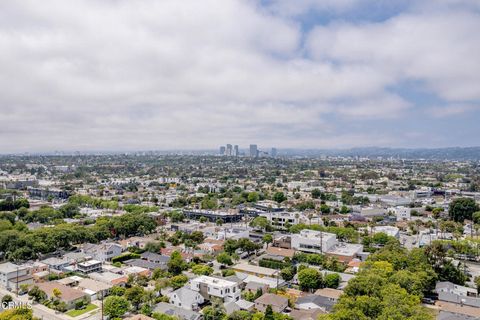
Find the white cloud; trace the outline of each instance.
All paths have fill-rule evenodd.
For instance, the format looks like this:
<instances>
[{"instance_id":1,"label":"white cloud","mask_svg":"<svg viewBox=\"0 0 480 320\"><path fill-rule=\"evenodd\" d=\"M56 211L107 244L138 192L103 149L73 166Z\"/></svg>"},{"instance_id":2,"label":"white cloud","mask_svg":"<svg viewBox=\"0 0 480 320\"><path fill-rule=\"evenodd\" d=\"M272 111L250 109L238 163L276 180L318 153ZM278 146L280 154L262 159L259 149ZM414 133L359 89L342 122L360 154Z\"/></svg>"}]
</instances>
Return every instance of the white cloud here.
<instances>
[{"instance_id":1,"label":"white cloud","mask_svg":"<svg viewBox=\"0 0 480 320\"><path fill-rule=\"evenodd\" d=\"M480 106L476 105L462 104L451 104L453 105L449 105L441 107L434 107L430 108L427 110L428 114L431 114L432 116L441 118L446 117L456 116L463 115L470 112L478 110L480 110Z\"/></svg>"},{"instance_id":2,"label":"white cloud","mask_svg":"<svg viewBox=\"0 0 480 320\"><path fill-rule=\"evenodd\" d=\"M358 4L356 0L326 1L300 0L293 9L291 1L274 1L267 10L254 1L228 0L186 1L122 0L88 1L77 0L14 1L6 0L0 2L0 145L1 151L31 151L61 149L127 149L206 148L228 141L245 145L257 141L284 146L328 146L347 145L372 145L379 141L372 132L344 133L339 125L327 119L338 116L346 121L401 118L415 106L386 89L406 79L423 79L435 93L448 100L478 99L479 76L478 59L473 59L473 52L480 52L478 39L472 31L479 26L478 14L468 11L427 14L422 11L401 15L384 23L355 25L347 22L319 26L310 34L305 49L300 22L291 17L311 8L336 12L353 9ZM385 141L395 142L384 133Z\"/></svg>"},{"instance_id":3,"label":"white cloud","mask_svg":"<svg viewBox=\"0 0 480 320\"><path fill-rule=\"evenodd\" d=\"M469 100L480 99L480 60L476 57L480 51L480 39L473 30L480 30L480 15L472 12L444 12L432 14L418 13L402 15L381 23L354 24L348 23L340 23L316 28L310 35L308 45L310 54L317 60L322 61L326 59L335 61L341 64L368 66L391 77L396 83L405 80L422 80L439 96L449 100Z\"/></svg>"}]
</instances>

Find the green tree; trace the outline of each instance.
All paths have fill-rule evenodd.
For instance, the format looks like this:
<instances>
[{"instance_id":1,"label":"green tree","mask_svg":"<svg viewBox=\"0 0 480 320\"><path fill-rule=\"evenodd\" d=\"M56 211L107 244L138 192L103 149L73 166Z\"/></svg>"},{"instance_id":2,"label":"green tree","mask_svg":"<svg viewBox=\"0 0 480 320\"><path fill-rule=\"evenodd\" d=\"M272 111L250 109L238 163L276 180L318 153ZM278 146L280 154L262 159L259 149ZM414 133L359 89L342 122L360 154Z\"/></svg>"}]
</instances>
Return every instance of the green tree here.
<instances>
[{"instance_id":1,"label":"green tree","mask_svg":"<svg viewBox=\"0 0 480 320\"><path fill-rule=\"evenodd\" d=\"M258 201L259 200L259 196L257 192L250 192L247 197L247 201L251 203L254 203Z\"/></svg>"},{"instance_id":2,"label":"green tree","mask_svg":"<svg viewBox=\"0 0 480 320\"><path fill-rule=\"evenodd\" d=\"M186 283L188 282L188 277L182 274L172 277L170 280L170 286L175 289L177 289L181 287Z\"/></svg>"},{"instance_id":3,"label":"green tree","mask_svg":"<svg viewBox=\"0 0 480 320\"><path fill-rule=\"evenodd\" d=\"M267 305L265 312L264 319L265 320L274 320L274 316L273 312L272 307L271 305Z\"/></svg>"},{"instance_id":4,"label":"green tree","mask_svg":"<svg viewBox=\"0 0 480 320\"><path fill-rule=\"evenodd\" d=\"M282 278L282 279L286 281L290 281L294 278L295 274L295 271L293 267L287 267L282 269L281 270L280 274Z\"/></svg>"},{"instance_id":5,"label":"green tree","mask_svg":"<svg viewBox=\"0 0 480 320\"><path fill-rule=\"evenodd\" d=\"M11 295L7 294L3 296L1 301L3 305L5 302L5 304L9 304L8 303L13 301L13 299Z\"/></svg>"},{"instance_id":6,"label":"green tree","mask_svg":"<svg viewBox=\"0 0 480 320\"><path fill-rule=\"evenodd\" d=\"M316 188L311 191L311 195L313 199L319 199L321 196L321 191L317 188Z\"/></svg>"},{"instance_id":7,"label":"green tree","mask_svg":"<svg viewBox=\"0 0 480 320\"><path fill-rule=\"evenodd\" d=\"M202 311L203 311L204 319L207 320L211 320L222 319L226 316L226 312L224 307L222 301L221 301L217 299L212 299L212 305L210 306L205 307Z\"/></svg>"},{"instance_id":8,"label":"green tree","mask_svg":"<svg viewBox=\"0 0 480 320\"><path fill-rule=\"evenodd\" d=\"M267 249L270 242L271 244L273 241L273 236L270 234L265 234L262 239L263 243L265 243L267 245Z\"/></svg>"},{"instance_id":9,"label":"green tree","mask_svg":"<svg viewBox=\"0 0 480 320\"><path fill-rule=\"evenodd\" d=\"M450 203L449 208L449 215L450 219L459 222L463 222L465 219L472 220L472 216L474 212L479 211L479 207L476 203L474 199L470 198L456 198Z\"/></svg>"},{"instance_id":10,"label":"green tree","mask_svg":"<svg viewBox=\"0 0 480 320\"><path fill-rule=\"evenodd\" d=\"M232 265L233 263L230 255L229 255L225 252L221 253L217 256L217 261L222 264L225 265Z\"/></svg>"},{"instance_id":11,"label":"green tree","mask_svg":"<svg viewBox=\"0 0 480 320\"><path fill-rule=\"evenodd\" d=\"M33 286L28 293L29 296L33 298L33 300L37 302L41 302L47 299L47 296L45 292L38 288L40 287L37 286Z\"/></svg>"},{"instance_id":12,"label":"green tree","mask_svg":"<svg viewBox=\"0 0 480 320\"><path fill-rule=\"evenodd\" d=\"M137 311L143 299L145 292L143 288L139 286L133 286L133 287L126 289L124 296L135 308Z\"/></svg>"},{"instance_id":13,"label":"green tree","mask_svg":"<svg viewBox=\"0 0 480 320\"><path fill-rule=\"evenodd\" d=\"M250 224L251 227L265 230L270 226L270 222L268 221L266 217L259 216L259 217L254 218Z\"/></svg>"},{"instance_id":14,"label":"green tree","mask_svg":"<svg viewBox=\"0 0 480 320\"><path fill-rule=\"evenodd\" d=\"M183 270L186 270L188 266L186 262L183 259L180 252L176 251L174 251L171 255L169 260L167 264L168 268L168 271L173 274L176 275L180 274Z\"/></svg>"},{"instance_id":15,"label":"green tree","mask_svg":"<svg viewBox=\"0 0 480 320\"><path fill-rule=\"evenodd\" d=\"M474 283L475 283L477 289L477 293L479 293L480 295L480 276L476 276L474 279Z\"/></svg>"},{"instance_id":16,"label":"green tree","mask_svg":"<svg viewBox=\"0 0 480 320\"><path fill-rule=\"evenodd\" d=\"M472 218L474 222L474 223L479 224L480 222L480 211L477 211L472 214Z\"/></svg>"},{"instance_id":17,"label":"green tree","mask_svg":"<svg viewBox=\"0 0 480 320\"><path fill-rule=\"evenodd\" d=\"M206 265L197 264L192 267L192 271L194 274L201 275L210 275L213 273L213 269L210 267Z\"/></svg>"},{"instance_id":18,"label":"green tree","mask_svg":"<svg viewBox=\"0 0 480 320\"><path fill-rule=\"evenodd\" d=\"M117 296L110 296L105 299L104 304L104 313L111 319L120 317L124 315L130 308L130 304L128 300L126 298Z\"/></svg>"},{"instance_id":19,"label":"green tree","mask_svg":"<svg viewBox=\"0 0 480 320\"><path fill-rule=\"evenodd\" d=\"M39 319L33 317L33 310L30 308L13 308L0 312L0 320L30 320Z\"/></svg>"},{"instance_id":20,"label":"green tree","mask_svg":"<svg viewBox=\"0 0 480 320\"><path fill-rule=\"evenodd\" d=\"M317 289L321 287L323 281L321 273L317 270L313 268L306 268L298 272L298 278L300 286L303 290L310 290Z\"/></svg>"},{"instance_id":21,"label":"green tree","mask_svg":"<svg viewBox=\"0 0 480 320\"><path fill-rule=\"evenodd\" d=\"M287 199L283 192L275 192L273 196L273 200L280 204L281 203L285 201L286 199L287 201Z\"/></svg>"},{"instance_id":22,"label":"green tree","mask_svg":"<svg viewBox=\"0 0 480 320\"><path fill-rule=\"evenodd\" d=\"M338 288L338 287L340 283L340 275L337 273L329 273L324 276L324 285L329 288Z\"/></svg>"}]
</instances>

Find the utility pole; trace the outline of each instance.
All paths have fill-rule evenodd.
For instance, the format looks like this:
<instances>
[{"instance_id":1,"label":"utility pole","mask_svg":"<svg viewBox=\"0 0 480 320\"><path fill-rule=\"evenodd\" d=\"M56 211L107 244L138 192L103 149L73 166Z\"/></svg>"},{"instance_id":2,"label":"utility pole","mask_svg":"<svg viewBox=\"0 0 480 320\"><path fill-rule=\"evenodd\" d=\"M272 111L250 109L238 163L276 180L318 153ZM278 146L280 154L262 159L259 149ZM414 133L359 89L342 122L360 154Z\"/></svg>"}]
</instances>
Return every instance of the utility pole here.
<instances>
[{"instance_id":1,"label":"utility pole","mask_svg":"<svg viewBox=\"0 0 480 320\"><path fill-rule=\"evenodd\" d=\"M16 295L18 298L19 284L18 286L19 272L19 268L17 264L16 271Z\"/></svg>"},{"instance_id":2,"label":"utility pole","mask_svg":"<svg viewBox=\"0 0 480 320\"><path fill-rule=\"evenodd\" d=\"M320 249L322 255L323 253L323 232L324 231L320 230Z\"/></svg>"},{"instance_id":3,"label":"utility pole","mask_svg":"<svg viewBox=\"0 0 480 320\"><path fill-rule=\"evenodd\" d=\"M103 302L104 298L104 293L102 289L101 294L101 320L104 320L104 306Z\"/></svg>"}]
</instances>

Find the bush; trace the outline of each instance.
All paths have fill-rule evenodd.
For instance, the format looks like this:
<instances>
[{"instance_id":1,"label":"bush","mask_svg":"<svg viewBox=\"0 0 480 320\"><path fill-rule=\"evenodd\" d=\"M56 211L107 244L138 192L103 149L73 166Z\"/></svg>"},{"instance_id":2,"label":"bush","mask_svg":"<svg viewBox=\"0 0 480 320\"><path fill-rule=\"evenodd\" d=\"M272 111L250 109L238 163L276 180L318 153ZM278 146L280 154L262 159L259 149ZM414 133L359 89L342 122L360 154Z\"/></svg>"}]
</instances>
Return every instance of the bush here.
<instances>
[{"instance_id":1,"label":"bush","mask_svg":"<svg viewBox=\"0 0 480 320\"><path fill-rule=\"evenodd\" d=\"M140 258L140 254L129 252L124 254L123 254L119 256L112 258L111 262L114 264L118 262L120 262L120 263L131 259L135 259Z\"/></svg>"},{"instance_id":2,"label":"bush","mask_svg":"<svg viewBox=\"0 0 480 320\"><path fill-rule=\"evenodd\" d=\"M290 266L290 263L286 263L282 261L273 260L271 259L266 259L264 258L259 261L259 266L274 269L282 269L286 268Z\"/></svg>"}]
</instances>

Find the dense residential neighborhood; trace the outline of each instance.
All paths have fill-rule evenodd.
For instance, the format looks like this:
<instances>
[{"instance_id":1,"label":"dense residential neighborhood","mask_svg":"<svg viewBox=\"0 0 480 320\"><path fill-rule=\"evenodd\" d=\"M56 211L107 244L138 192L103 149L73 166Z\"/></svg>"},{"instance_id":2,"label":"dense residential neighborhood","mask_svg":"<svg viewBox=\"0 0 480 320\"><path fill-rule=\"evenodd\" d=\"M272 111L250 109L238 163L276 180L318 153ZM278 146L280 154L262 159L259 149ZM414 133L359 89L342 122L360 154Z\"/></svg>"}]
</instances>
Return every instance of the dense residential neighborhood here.
<instances>
[{"instance_id":1,"label":"dense residential neighborhood","mask_svg":"<svg viewBox=\"0 0 480 320\"><path fill-rule=\"evenodd\" d=\"M477 162L335 157L303 158L222 155L212 156L170 156L134 154L113 156L5 156L0 159L0 255L0 293L2 301L23 303L32 307L33 315L50 319L206 319L212 318L250 319L478 319L480 315L480 256L478 251L480 222L480 175Z\"/></svg>"}]
</instances>

